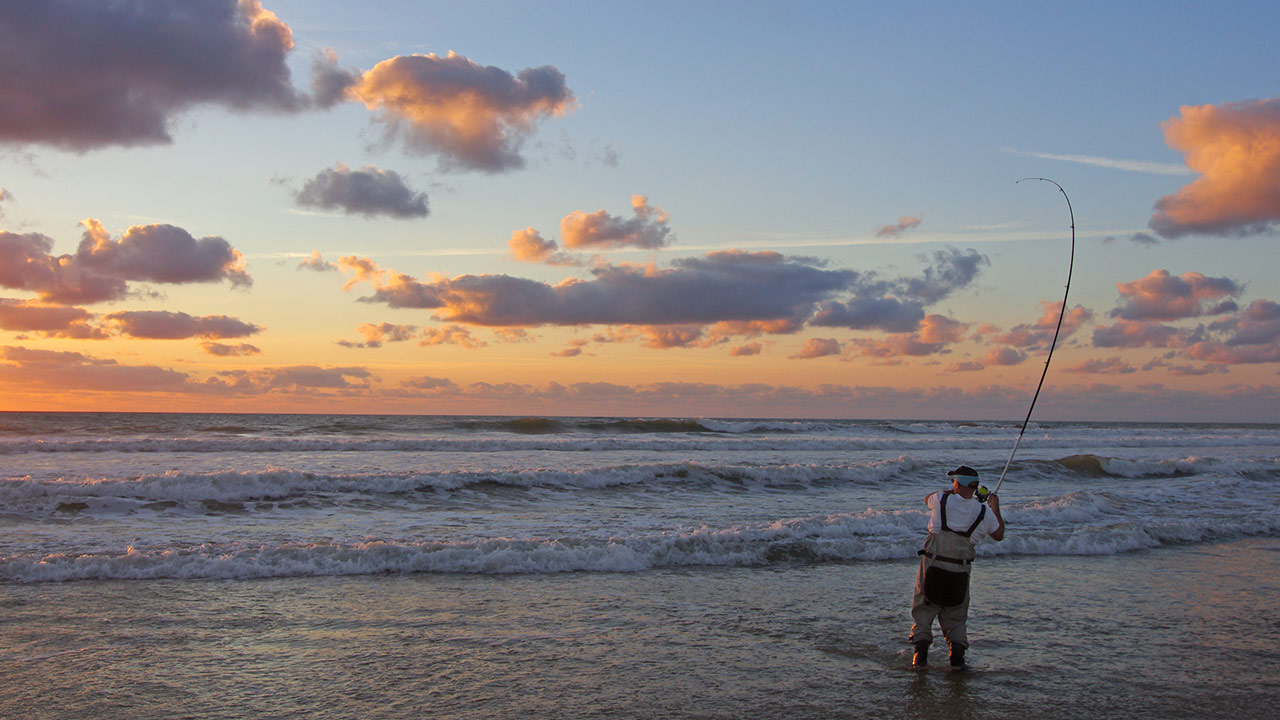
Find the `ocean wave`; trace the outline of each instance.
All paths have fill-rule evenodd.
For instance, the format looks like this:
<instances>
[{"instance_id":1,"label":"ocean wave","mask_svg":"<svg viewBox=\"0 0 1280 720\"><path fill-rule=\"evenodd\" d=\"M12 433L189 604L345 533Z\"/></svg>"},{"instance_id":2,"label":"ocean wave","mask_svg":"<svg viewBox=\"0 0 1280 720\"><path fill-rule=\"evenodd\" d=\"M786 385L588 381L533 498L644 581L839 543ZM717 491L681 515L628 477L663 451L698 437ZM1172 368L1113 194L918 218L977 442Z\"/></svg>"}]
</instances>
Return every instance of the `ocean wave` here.
<instances>
[{"instance_id":1,"label":"ocean wave","mask_svg":"<svg viewBox=\"0 0 1280 720\"><path fill-rule=\"evenodd\" d=\"M689 421L684 430L659 430L653 425L634 425L635 421L613 421L601 424L599 431L558 432L542 419L499 433L390 436L379 433L295 437L223 434L190 437L52 438L0 438L0 456L33 453L230 453L234 454L358 452L401 453L457 452L484 453L519 451L569 452L614 451L682 452L739 450L784 452L881 450L892 452L946 448L952 452L1008 451L1009 437L987 434L940 436L886 428L854 436L824 433L817 429L784 428L774 423ZM1162 448L1197 449L1275 446L1275 437L1177 437L1096 439L1064 438L1034 439L1022 442L1023 455L1041 448L1099 445L1155 452ZM1127 476L1130 472L1115 461L1098 455L1106 473ZM1080 455L1084 460L1061 459L1060 463L1088 471L1089 455ZM625 432L617 426L633 427Z\"/></svg>"},{"instance_id":2,"label":"ocean wave","mask_svg":"<svg viewBox=\"0 0 1280 720\"><path fill-rule=\"evenodd\" d=\"M746 567L840 562L903 561L914 558L921 539L922 512L869 510L857 513L779 520L771 523L719 529L705 527L676 531L597 537L513 538L413 542L373 539L356 542L210 543L177 547L129 547L120 552L52 553L14 553L0 559L0 581L41 582L99 579L216 578L240 579L273 577L418 573L525 574L580 572L631 572L680 567ZM1062 498L1058 507L1011 507L1022 524L1005 542L979 544L979 559L999 555L1101 555L1245 536L1280 534L1280 520L1272 514L1227 522L1191 517L1157 520L1144 524L1131 520L1099 518L1106 508L1082 496Z\"/></svg>"},{"instance_id":3,"label":"ocean wave","mask_svg":"<svg viewBox=\"0 0 1280 720\"><path fill-rule=\"evenodd\" d=\"M920 463L904 455L892 459L836 466L815 464L741 465L709 465L693 462L609 466L577 470L533 469L483 472L461 471L430 473L321 473L281 468L242 472L228 471L201 473L173 471L124 479L98 478L48 480L17 478L0 481L0 509L72 513L120 510L121 506L103 502L123 499L147 509L168 509L172 506L150 508L145 503L240 503L350 494L369 496L496 487L539 488L570 491L591 490L628 486L656 487L696 484L770 488L841 483L878 483L918 468Z\"/></svg>"},{"instance_id":4,"label":"ocean wave","mask_svg":"<svg viewBox=\"0 0 1280 720\"><path fill-rule=\"evenodd\" d=\"M1172 460L1139 460L1109 457L1090 454L1080 454L1060 458L1052 462L1075 474L1090 477L1143 478L1166 477L1177 477L1194 475L1219 466L1219 462L1213 459L1194 457Z\"/></svg>"}]
</instances>

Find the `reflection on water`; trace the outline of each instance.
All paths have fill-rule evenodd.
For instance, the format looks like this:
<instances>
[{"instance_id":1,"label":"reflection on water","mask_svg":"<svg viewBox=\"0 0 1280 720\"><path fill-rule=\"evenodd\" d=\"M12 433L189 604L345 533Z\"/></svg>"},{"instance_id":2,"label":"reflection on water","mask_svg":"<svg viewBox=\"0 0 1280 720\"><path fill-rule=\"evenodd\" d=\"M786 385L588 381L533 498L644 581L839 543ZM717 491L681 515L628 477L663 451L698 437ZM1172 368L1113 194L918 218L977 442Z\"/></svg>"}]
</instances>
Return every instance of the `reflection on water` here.
<instances>
[{"instance_id":1,"label":"reflection on water","mask_svg":"<svg viewBox=\"0 0 1280 720\"><path fill-rule=\"evenodd\" d=\"M197 720L230 717L526 718L538 717L1051 718L1266 716L1280 696L1280 656L1275 651L1276 539L1249 540L1104 557L1025 557L982 560L976 570L970 627L972 671L954 674L941 662L925 673L910 670L906 638L914 565L911 561L818 566L512 576L407 575L229 581L94 582L0 586L0 718L168 718L178 712Z\"/></svg>"}]
</instances>

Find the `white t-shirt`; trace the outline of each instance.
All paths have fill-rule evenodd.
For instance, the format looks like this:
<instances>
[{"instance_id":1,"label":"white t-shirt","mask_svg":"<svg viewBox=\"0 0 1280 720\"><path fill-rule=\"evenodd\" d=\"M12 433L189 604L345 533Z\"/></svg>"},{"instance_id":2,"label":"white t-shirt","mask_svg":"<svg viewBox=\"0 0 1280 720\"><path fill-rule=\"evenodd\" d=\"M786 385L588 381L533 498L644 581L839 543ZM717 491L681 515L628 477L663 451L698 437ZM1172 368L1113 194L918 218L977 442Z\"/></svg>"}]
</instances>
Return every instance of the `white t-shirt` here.
<instances>
[{"instance_id":1,"label":"white t-shirt","mask_svg":"<svg viewBox=\"0 0 1280 720\"><path fill-rule=\"evenodd\" d=\"M954 531L963 533L971 526L984 505L975 499L966 499L954 493L947 499L947 527ZM931 511L928 527L928 533L938 533L941 526L940 497L944 491L938 491L928 496L926 502ZM988 508L982 522L970 539L975 539L979 532L989 535L999 529L1000 523L993 512Z\"/></svg>"}]
</instances>

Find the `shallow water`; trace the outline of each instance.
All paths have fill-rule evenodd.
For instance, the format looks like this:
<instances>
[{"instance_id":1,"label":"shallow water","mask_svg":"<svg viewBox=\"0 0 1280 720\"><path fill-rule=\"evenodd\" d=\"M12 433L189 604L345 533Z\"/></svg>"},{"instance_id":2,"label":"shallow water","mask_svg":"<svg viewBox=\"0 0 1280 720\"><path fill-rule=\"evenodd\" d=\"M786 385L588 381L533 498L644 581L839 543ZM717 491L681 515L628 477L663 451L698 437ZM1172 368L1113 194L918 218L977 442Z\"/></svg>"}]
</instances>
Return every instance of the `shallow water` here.
<instances>
[{"instance_id":1,"label":"shallow water","mask_svg":"<svg viewBox=\"0 0 1280 720\"><path fill-rule=\"evenodd\" d=\"M1247 540L1107 556L996 558L981 563L975 581L970 672L948 673L940 639L934 644L935 668L911 671L906 640L914 563L903 561L777 567L495 576L418 574L248 580L95 581L4 586L0 634L0 716L36 718L426 717L521 718L535 717L824 718L900 717L1191 718L1270 715L1280 697L1280 627L1272 609L1280 588L1273 565L1280 557L1280 540Z\"/></svg>"},{"instance_id":2,"label":"shallow water","mask_svg":"<svg viewBox=\"0 0 1280 720\"><path fill-rule=\"evenodd\" d=\"M972 671L947 673L940 638L927 673L909 669L909 600L925 524L924 495L945 485L945 471L962 462L978 467L992 485L1018 428L1012 423L830 421L0 413L0 718L614 718L832 718L895 717L1191 718L1270 715L1280 696L1280 629L1273 606L1280 593L1280 425L1032 423L1001 495L1009 530L1005 542L980 544L970 625Z\"/></svg>"}]
</instances>

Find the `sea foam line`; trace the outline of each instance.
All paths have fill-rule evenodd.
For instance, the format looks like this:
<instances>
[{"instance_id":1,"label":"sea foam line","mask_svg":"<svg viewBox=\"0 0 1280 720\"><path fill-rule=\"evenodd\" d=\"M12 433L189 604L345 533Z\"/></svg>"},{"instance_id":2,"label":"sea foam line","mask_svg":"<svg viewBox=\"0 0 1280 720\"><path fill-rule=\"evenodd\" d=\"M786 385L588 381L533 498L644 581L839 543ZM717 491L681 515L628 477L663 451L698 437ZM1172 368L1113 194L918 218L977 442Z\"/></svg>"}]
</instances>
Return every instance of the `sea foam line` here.
<instances>
[{"instance_id":1,"label":"sea foam line","mask_svg":"<svg viewBox=\"0 0 1280 720\"><path fill-rule=\"evenodd\" d=\"M528 574L576 572L634 572L673 567L744 567L834 562L912 560L920 544L925 516L922 511L871 511L780 520L771 523L719 529L707 527L606 537L510 538L502 537L465 541L371 541L273 544L215 543L181 547L129 548L125 553L22 553L0 558L0 581L39 582L98 579L223 578L235 579L397 573ZM1183 516L1142 522L1120 516L1105 501L1076 494L1040 504L1010 505L1011 524L1017 529L1005 542L980 544L980 558L1002 555L1109 555L1162 546L1204 542L1243 536L1274 536L1280 533L1280 520L1270 513L1228 520Z\"/></svg>"}]
</instances>

